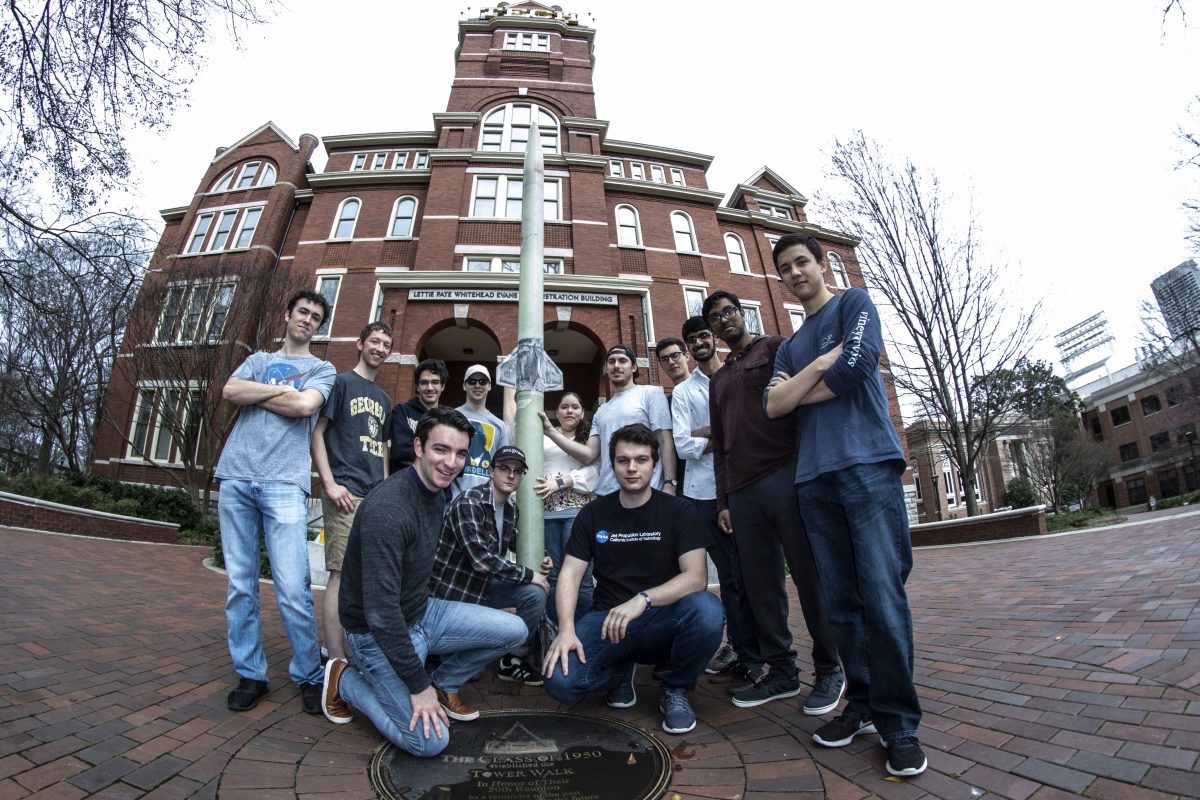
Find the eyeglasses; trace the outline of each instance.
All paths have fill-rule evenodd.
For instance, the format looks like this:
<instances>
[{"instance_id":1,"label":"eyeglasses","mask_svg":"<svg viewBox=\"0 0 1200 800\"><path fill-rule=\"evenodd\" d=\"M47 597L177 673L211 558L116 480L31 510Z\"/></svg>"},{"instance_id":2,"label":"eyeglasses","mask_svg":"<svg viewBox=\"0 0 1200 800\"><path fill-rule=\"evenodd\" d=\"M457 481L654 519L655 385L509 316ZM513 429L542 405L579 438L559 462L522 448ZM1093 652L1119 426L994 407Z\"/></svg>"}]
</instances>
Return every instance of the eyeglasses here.
<instances>
[{"instance_id":1,"label":"eyeglasses","mask_svg":"<svg viewBox=\"0 0 1200 800\"><path fill-rule=\"evenodd\" d=\"M527 468L518 466L512 466L508 464L498 464L493 466L493 468L502 473L510 476L525 475L527 472Z\"/></svg>"},{"instance_id":2,"label":"eyeglasses","mask_svg":"<svg viewBox=\"0 0 1200 800\"><path fill-rule=\"evenodd\" d=\"M685 357L685 353L681 351L676 351L671 353L660 355L658 358L659 364L665 364L681 359Z\"/></svg>"},{"instance_id":3,"label":"eyeglasses","mask_svg":"<svg viewBox=\"0 0 1200 800\"><path fill-rule=\"evenodd\" d=\"M693 346L703 341L711 340L713 335L708 331L702 331L686 337L685 341L688 345Z\"/></svg>"},{"instance_id":4,"label":"eyeglasses","mask_svg":"<svg viewBox=\"0 0 1200 800\"><path fill-rule=\"evenodd\" d=\"M706 318L706 322L710 325L715 325L724 320L731 320L735 315L741 311L737 306L731 305L720 311L715 311L709 314Z\"/></svg>"},{"instance_id":5,"label":"eyeglasses","mask_svg":"<svg viewBox=\"0 0 1200 800\"><path fill-rule=\"evenodd\" d=\"M468 385L477 386L481 386L490 384L490 380L486 378L477 378L473 377L467 379L466 382Z\"/></svg>"}]
</instances>

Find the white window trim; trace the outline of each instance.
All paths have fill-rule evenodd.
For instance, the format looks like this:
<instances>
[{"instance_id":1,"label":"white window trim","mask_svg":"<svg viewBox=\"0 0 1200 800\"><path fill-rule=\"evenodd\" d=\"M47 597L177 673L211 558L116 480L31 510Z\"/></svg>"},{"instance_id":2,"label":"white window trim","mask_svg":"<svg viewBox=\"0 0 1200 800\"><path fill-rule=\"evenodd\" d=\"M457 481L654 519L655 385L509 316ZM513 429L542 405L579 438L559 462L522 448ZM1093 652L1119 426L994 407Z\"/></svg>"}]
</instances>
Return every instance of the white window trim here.
<instances>
[{"instance_id":1,"label":"white window trim","mask_svg":"<svg viewBox=\"0 0 1200 800\"><path fill-rule=\"evenodd\" d=\"M681 186L686 186L685 177L683 171L678 168L671 168L670 171L672 185Z\"/></svg>"},{"instance_id":2,"label":"white window trim","mask_svg":"<svg viewBox=\"0 0 1200 800\"><path fill-rule=\"evenodd\" d=\"M689 295L698 294L701 308L708 294L706 287L692 284L681 284L681 288L684 296L684 310L687 315L691 317L691 299Z\"/></svg>"},{"instance_id":3,"label":"white window trim","mask_svg":"<svg viewBox=\"0 0 1200 800\"><path fill-rule=\"evenodd\" d=\"M630 161L630 178L636 180L645 180L645 164L641 162Z\"/></svg>"},{"instance_id":4,"label":"white window trim","mask_svg":"<svg viewBox=\"0 0 1200 800\"><path fill-rule=\"evenodd\" d=\"M402 195L396 199L392 208L392 212L388 226L387 233L384 238L387 240L410 240L414 238L415 228L419 206L419 201L414 195ZM413 211L410 223L408 234L396 235L391 232L394 230L399 208L401 203L410 199L413 203Z\"/></svg>"},{"instance_id":5,"label":"white window trim","mask_svg":"<svg viewBox=\"0 0 1200 800\"><path fill-rule=\"evenodd\" d=\"M256 185L259 178L263 161L247 161L242 167L239 173L238 179L233 183L233 189L238 190L243 190L252 188ZM255 172L250 176L250 182L243 187L242 183L247 177L246 173L253 167Z\"/></svg>"},{"instance_id":6,"label":"white window trim","mask_svg":"<svg viewBox=\"0 0 1200 800\"><path fill-rule=\"evenodd\" d=\"M354 154L350 171L362 171L366 169L367 153L357 153Z\"/></svg>"},{"instance_id":7,"label":"white window trim","mask_svg":"<svg viewBox=\"0 0 1200 800\"><path fill-rule=\"evenodd\" d=\"M666 174L663 166L651 163L650 168L651 182L662 184L666 184Z\"/></svg>"},{"instance_id":8,"label":"white window trim","mask_svg":"<svg viewBox=\"0 0 1200 800\"><path fill-rule=\"evenodd\" d=\"M726 232L722 237L724 242L728 242L730 236L737 241L741 252L741 256L742 268L736 268L730 256L730 249L727 243L726 244L726 257L729 262L731 272L738 274L752 274L749 263L745 244L744 240L738 235L731 232Z\"/></svg>"},{"instance_id":9,"label":"white window trim","mask_svg":"<svg viewBox=\"0 0 1200 800\"><path fill-rule=\"evenodd\" d=\"M359 216L362 210L362 202L361 198L355 197L348 197L339 203L330 232L329 241L348 241L353 240ZM358 203L358 208L356 209L350 231L348 236L340 237L336 235L342 219L342 214L345 207L349 202L354 202Z\"/></svg>"},{"instance_id":10,"label":"white window trim","mask_svg":"<svg viewBox=\"0 0 1200 800\"><path fill-rule=\"evenodd\" d=\"M209 336L215 307L214 302L221 287L225 285L232 285L234 293L229 301L232 308L239 277L233 275L225 277L187 281L175 281L167 285L168 299L171 292L180 291L180 300L171 327L164 337L160 335L170 305L165 303L155 326L154 338L151 344L169 346L203 344L217 344L219 340ZM205 307L197 327L197 334L203 334L198 338L182 339L184 320L194 293L198 287L206 287ZM222 334L226 323L222 322Z\"/></svg>"},{"instance_id":11,"label":"white window trim","mask_svg":"<svg viewBox=\"0 0 1200 800\"><path fill-rule=\"evenodd\" d=\"M762 311L762 305L760 301L741 299L741 304L743 312L743 316L749 316L744 313L747 309L753 309L757 316L759 328L758 334L765 334L765 326Z\"/></svg>"},{"instance_id":12,"label":"white window trim","mask_svg":"<svg viewBox=\"0 0 1200 800\"><path fill-rule=\"evenodd\" d=\"M322 341L329 340L340 294L344 271L337 272L321 272L316 275L316 282L313 291L319 294L323 282L327 280L336 280L337 288L334 294L333 300L329 302L330 309L327 319L323 320L317 331L324 328L326 333L315 333L312 339Z\"/></svg>"},{"instance_id":13,"label":"white window trim","mask_svg":"<svg viewBox=\"0 0 1200 800\"><path fill-rule=\"evenodd\" d=\"M562 153L562 125L558 115L544 105L529 101L515 101L495 105L481 115L478 152L523 153L526 148L512 149L513 113L515 107L529 107L531 124L527 130L532 131L532 123L536 120L539 124L539 135L544 143L548 129L540 125L540 116L543 112L554 121L553 136L553 148L542 147L543 153L558 154ZM499 129L501 135L498 149L483 150L483 140L486 133L496 131L496 124L485 122L489 117L502 110L504 121Z\"/></svg>"},{"instance_id":14,"label":"white window trim","mask_svg":"<svg viewBox=\"0 0 1200 800\"><path fill-rule=\"evenodd\" d=\"M550 52L550 37L548 33L543 33L527 31L505 31L502 49L506 50L524 52ZM525 37L531 41L531 47L524 47L520 46ZM543 42L546 47L540 47Z\"/></svg>"},{"instance_id":15,"label":"white window trim","mask_svg":"<svg viewBox=\"0 0 1200 800\"><path fill-rule=\"evenodd\" d=\"M850 284L848 272L844 261L840 255L833 251L827 251L826 258L834 284L840 289L846 289L850 288ZM836 263L839 267L834 267Z\"/></svg>"},{"instance_id":16,"label":"white window trim","mask_svg":"<svg viewBox=\"0 0 1200 800\"><path fill-rule=\"evenodd\" d=\"M677 209L670 212L670 217L672 234L676 252L680 253L700 255L694 221L688 213ZM683 250L679 249L676 237L677 233L675 225L675 219L677 215L687 220L692 248L689 250Z\"/></svg>"},{"instance_id":17,"label":"white window trim","mask_svg":"<svg viewBox=\"0 0 1200 800\"><path fill-rule=\"evenodd\" d=\"M253 241L253 237L262 218L262 212L266 206L256 206L258 207L246 208L241 215L232 236L231 240L233 244L229 249L231 251L240 251L250 249ZM248 219L253 211L258 211L249 240L243 245L237 245L246 229Z\"/></svg>"},{"instance_id":18,"label":"white window trim","mask_svg":"<svg viewBox=\"0 0 1200 800\"><path fill-rule=\"evenodd\" d=\"M413 169L424 169L428 168L428 151L416 151L414 158L414 162Z\"/></svg>"},{"instance_id":19,"label":"white window trim","mask_svg":"<svg viewBox=\"0 0 1200 800\"><path fill-rule=\"evenodd\" d=\"M625 178L624 162L616 159L610 159L608 177Z\"/></svg>"},{"instance_id":20,"label":"white window trim","mask_svg":"<svg viewBox=\"0 0 1200 800\"><path fill-rule=\"evenodd\" d=\"M507 213L508 199L508 185L512 180L520 181L524 179L519 175L496 174L477 174L473 180L468 211L468 219L478 220L483 219L507 220L520 219L520 214L513 216L505 216L497 214L492 216L475 216L475 208L480 180L496 180L497 189L494 199L495 211ZM544 178L544 184L557 184L555 193L557 210L557 217L546 217L546 222L558 222L563 221L563 202L562 181L557 178Z\"/></svg>"},{"instance_id":21,"label":"white window trim","mask_svg":"<svg viewBox=\"0 0 1200 800\"><path fill-rule=\"evenodd\" d=\"M136 390L136 399L128 431L127 444L127 458L142 460L150 460L151 451L151 433L154 429L155 419L154 410L157 398L156 388L139 385ZM142 444L142 453L137 452L135 442L138 423L145 400L143 392L150 392L149 408L146 419L146 435L145 440Z\"/></svg>"},{"instance_id":22,"label":"white window trim","mask_svg":"<svg viewBox=\"0 0 1200 800\"><path fill-rule=\"evenodd\" d=\"M395 151L393 154L392 170L405 170L408 159L409 151Z\"/></svg>"},{"instance_id":23,"label":"white window trim","mask_svg":"<svg viewBox=\"0 0 1200 800\"><path fill-rule=\"evenodd\" d=\"M475 253L465 254L462 259L462 271L470 273L469 265L470 261L490 261L490 268L486 272L497 273L504 273L502 266L504 262L520 261L520 252L505 254L499 254ZM564 259L543 256L543 265L552 264L557 265L557 271L543 274L565 275ZM474 270L474 272L483 273L483 270ZM510 270L507 274L513 274Z\"/></svg>"},{"instance_id":24,"label":"white window trim","mask_svg":"<svg viewBox=\"0 0 1200 800\"><path fill-rule=\"evenodd\" d=\"M628 204L618 204L614 210L614 219L617 235L617 243L618 247L634 248L644 248L644 241L642 235L640 221L640 214L635 206ZM620 223L620 209L627 208L633 212L634 220L634 230L636 243L622 243L620 240L621 231L622 227Z\"/></svg>"},{"instance_id":25,"label":"white window trim","mask_svg":"<svg viewBox=\"0 0 1200 800\"><path fill-rule=\"evenodd\" d=\"M374 171L386 169L386 166L388 154L384 152L377 152L372 154L370 170Z\"/></svg>"}]
</instances>

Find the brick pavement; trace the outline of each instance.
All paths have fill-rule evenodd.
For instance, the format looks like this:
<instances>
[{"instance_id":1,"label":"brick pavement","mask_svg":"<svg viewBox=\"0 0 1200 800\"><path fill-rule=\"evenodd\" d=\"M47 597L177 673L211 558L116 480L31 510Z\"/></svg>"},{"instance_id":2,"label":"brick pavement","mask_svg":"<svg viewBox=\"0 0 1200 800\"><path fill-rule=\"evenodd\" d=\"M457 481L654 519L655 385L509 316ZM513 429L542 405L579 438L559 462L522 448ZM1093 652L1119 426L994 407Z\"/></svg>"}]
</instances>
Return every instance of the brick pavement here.
<instances>
[{"instance_id":1,"label":"brick pavement","mask_svg":"<svg viewBox=\"0 0 1200 800\"><path fill-rule=\"evenodd\" d=\"M956 798L1003 797L1018 800L1084 796L1096 799L1200 797L1200 512L1158 512L1142 522L1066 536L919 551L910 585L917 641L917 675L925 712L921 733L932 766L923 776L906 781L884 779L882 750L871 736L838 751L815 747L808 736L823 721L799 714L799 698L748 710L730 706L720 686L703 683L693 697L701 724L687 737L663 736L678 765L667 797L692 798ZM336 727L301 712L297 688L285 682L287 649L268 586L263 597L273 690L252 713L238 715L223 706L232 678L224 643L224 578L200 566L204 551L194 548L118 542L0 529L0 797L97 797L370 798L366 765L380 738L364 721ZM464 690L481 708L556 707L537 690L482 680ZM659 730L648 668L640 676L642 703L621 713L609 710L596 698L576 704L580 711L610 714Z\"/></svg>"}]
</instances>

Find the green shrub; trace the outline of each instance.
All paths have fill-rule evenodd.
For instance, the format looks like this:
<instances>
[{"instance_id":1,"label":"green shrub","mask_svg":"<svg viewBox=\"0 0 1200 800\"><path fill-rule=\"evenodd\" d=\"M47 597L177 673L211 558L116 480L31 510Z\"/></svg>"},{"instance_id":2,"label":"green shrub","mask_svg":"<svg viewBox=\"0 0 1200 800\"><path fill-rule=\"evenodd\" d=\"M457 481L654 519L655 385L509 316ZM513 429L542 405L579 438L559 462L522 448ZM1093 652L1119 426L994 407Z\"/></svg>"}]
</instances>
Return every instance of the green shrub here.
<instances>
[{"instance_id":1,"label":"green shrub","mask_svg":"<svg viewBox=\"0 0 1200 800\"><path fill-rule=\"evenodd\" d=\"M104 512L174 523L180 526L181 534L202 524L204 520L186 492L178 489L129 485L104 476L88 475L70 475L55 477L27 473L15 476L0 476L0 490L62 504Z\"/></svg>"},{"instance_id":2,"label":"green shrub","mask_svg":"<svg viewBox=\"0 0 1200 800\"><path fill-rule=\"evenodd\" d=\"M1003 496L1003 503L1014 508L1024 508L1041 504L1041 499L1034 485L1028 478L1018 477L1011 480L1006 486Z\"/></svg>"},{"instance_id":3,"label":"green shrub","mask_svg":"<svg viewBox=\"0 0 1200 800\"><path fill-rule=\"evenodd\" d=\"M1200 491L1198 491L1161 500L1158 501L1157 507L1160 509L1166 509L1180 507L1200 502Z\"/></svg>"}]
</instances>

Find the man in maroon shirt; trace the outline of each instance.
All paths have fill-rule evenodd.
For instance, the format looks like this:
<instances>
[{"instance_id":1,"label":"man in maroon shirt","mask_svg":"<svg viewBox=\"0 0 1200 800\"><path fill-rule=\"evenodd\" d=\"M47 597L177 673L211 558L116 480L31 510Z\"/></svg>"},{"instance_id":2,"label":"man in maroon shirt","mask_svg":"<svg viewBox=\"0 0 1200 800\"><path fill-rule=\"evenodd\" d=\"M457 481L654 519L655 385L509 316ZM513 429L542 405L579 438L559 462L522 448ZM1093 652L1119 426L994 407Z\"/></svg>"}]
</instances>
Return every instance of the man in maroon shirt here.
<instances>
[{"instance_id":1,"label":"man in maroon shirt","mask_svg":"<svg viewBox=\"0 0 1200 800\"><path fill-rule=\"evenodd\" d=\"M771 421L762 410L762 393L771 378L776 351L785 338L778 336L756 336L747 330L738 296L719 290L706 298L701 312L713 333L732 349L723 367L712 376L710 388L711 433L714 456L719 527L733 536L763 658L770 671L747 676L758 680L733 695L734 706L749 707L798 695L801 689L792 636L788 627L788 603L783 565L785 559L797 590L805 622L813 641L814 687L802 707L806 715L822 715L836 708L844 690L844 681L821 587L794 493L796 425L793 415Z\"/></svg>"}]
</instances>

